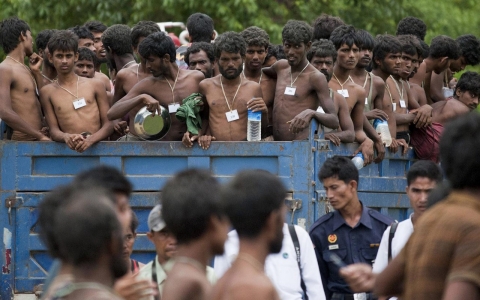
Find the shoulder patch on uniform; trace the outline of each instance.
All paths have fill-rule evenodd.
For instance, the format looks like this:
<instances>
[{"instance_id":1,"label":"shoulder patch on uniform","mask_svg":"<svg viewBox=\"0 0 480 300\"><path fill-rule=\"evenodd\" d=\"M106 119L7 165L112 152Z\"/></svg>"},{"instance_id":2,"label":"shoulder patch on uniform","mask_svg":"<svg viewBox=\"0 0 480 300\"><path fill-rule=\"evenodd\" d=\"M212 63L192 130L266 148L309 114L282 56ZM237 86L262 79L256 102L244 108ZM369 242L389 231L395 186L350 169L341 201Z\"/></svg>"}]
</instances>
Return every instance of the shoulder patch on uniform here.
<instances>
[{"instance_id":1,"label":"shoulder patch on uniform","mask_svg":"<svg viewBox=\"0 0 480 300\"><path fill-rule=\"evenodd\" d=\"M380 213L380 212L377 211L369 208L369 212L368 212L371 217L387 225L391 225L394 220L390 217Z\"/></svg>"},{"instance_id":2,"label":"shoulder patch on uniform","mask_svg":"<svg viewBox=\"0 0 480 300\"><path fill-rule=\"evenodd\" d=\"M310 228L309 232L310 232L317 227L328 220L333 216L333 212L330 212L320 217Z\"/></svg>"}]
</instances>

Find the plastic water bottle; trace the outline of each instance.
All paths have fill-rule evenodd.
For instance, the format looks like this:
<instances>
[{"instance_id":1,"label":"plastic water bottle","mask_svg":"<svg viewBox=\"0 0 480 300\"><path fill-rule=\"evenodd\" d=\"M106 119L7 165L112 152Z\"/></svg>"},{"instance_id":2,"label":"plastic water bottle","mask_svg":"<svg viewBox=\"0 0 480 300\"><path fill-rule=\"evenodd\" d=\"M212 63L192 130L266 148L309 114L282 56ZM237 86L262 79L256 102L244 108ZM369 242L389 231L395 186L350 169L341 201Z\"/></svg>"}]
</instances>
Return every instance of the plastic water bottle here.
<instances>
[{"instance_id":1,"label":"plastic water bottle","mask_svg":"<svg viewBox=\"0 0 480 300\"><path fill-rule=\"evenodd\" d=\"M248 114L247 135L247 141L260 141L261 139L261 119L262 113L261 111L253 112L252 110L248 109Z\"/></svg>"},{"instance_id":2,"label":"plastic water bottle","mask_svg":"<svg viewBox=\"0 0 480 300\"><path fill-rule=\"evenodd\" d=\"M362 169L364 166L364 158L362 153L360 151L359 153L355 155L352 159L352 161L355 166L358 170Z\"/></svg>"},{"instance_id":3,"label":"plastic water bottle","mask_svg":"<svg viewBox=\"0 0 480 300\"><path fill-rule=\"evenodd\" d=\"M391 145L392 141L387 121L379 119L375 119L374 123L374 127L376 130L376 132L380 134L382 142L388 147Z\"/></svg>"}]
</instances>

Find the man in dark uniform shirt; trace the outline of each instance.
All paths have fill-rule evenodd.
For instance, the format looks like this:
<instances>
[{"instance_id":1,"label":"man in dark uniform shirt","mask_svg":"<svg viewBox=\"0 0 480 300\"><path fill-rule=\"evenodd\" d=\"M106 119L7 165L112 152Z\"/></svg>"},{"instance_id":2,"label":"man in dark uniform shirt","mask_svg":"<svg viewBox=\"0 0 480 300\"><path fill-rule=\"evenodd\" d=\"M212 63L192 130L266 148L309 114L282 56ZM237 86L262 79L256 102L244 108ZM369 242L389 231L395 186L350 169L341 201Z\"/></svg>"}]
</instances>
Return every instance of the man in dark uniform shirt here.
<instances>
[{"instance_id":1,"label":"man in dark uniform shirt","mask_svg":"<svg viewBox=\"0 0 480 300\"><path fill-rule=\"evenodd\" d=\"M332 260L331 253L335 253L346 265L360 262L372 264L376 256L383 233L393 220L386 216L363 205L357 194L359 178L358 171L349 158L337 156L326 160L319 173L319 178L323 183L329 203L336 210L319 218L310 229L310 234L315 250L325 292L327 299L337 300L362 299L372 299L371 293L354 295L347 284L339 275L339 268Z\"/></svg>"}]
</instances>

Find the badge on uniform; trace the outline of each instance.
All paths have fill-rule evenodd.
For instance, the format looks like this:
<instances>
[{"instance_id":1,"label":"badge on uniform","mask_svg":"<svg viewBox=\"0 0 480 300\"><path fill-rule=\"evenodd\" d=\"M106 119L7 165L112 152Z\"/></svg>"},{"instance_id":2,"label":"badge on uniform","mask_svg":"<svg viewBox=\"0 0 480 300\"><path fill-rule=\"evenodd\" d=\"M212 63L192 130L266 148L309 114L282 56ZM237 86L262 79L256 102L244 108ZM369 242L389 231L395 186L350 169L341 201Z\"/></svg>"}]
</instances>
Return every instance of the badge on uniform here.
<instances>
[{"instance_id":1,"label":"badge on uniform","mask_svg":"<svg viewBox=\"0 0 480 300\"><path fill-rule=\"evenodd\" d=\"M227 121L230 122L240 119L239 118L238 112L235 108L235 110L224 113L226 114Z\"/></svg>"},{"instance_id":2,"label":"badge on uniform","mask_svg":"<svg viewBox=\"0 0 480 300\"><path fill-rule=\"evenodd\" d=\"M176 113L178 109L179 107L180 109L180 104L176 103L168 105L169 113Z\"/></svg>"},{"instance_id":3,"label":"badge on uniform","mask_svg":"<svg viewBox=\"0 0 480 300\"><path fill-rule=\"evenodd\" d=\"M335 245L329 245L329 250L334 250L339 249L339 245L337 244L333 244Z\"/></svg>"},{"instance_id":4,"label":"badge on uniform","mask_svg":"<svg viewBox=\"0 0 480 300\"><path fill-rule=\"evenodd\" d=\"M285 94L288 95L295 95L296 89L295 87L289 87L287 86L285 90Z\"/></svg>"},{"instance_id":5,"label":"badge on uniform","mask_svg":"<svg viewBox=\"0 0 480 300\"><path fill-rule=\"evenodd\" d=\"M80 99L76 99L73 103L74 108L75 110L80 108L86 106L86 103L85 98L78 98Z\"/></svg>"},{"instance_id":6,"label":"badge on uniform","mask_svg":"<svg viewBox=\"0 0 480 300\"><path fill-rule=\"evenodd\" d=\"M332 234L328 236L328 242L332 243L332 244L336 242L337 241L337 237L336 234Z\"/></svg>"},{"instance_id":7,"label":"badge on uniform","mask_svg":"<svg viewBox=\"0 0 480 300\"><path fill-rule=\"evenodd\" d=\"M348 98L349 96L348 90L346 89L340 89L342 90L337 90L337 92L343 96L343 97Z\"/></svg>"}]
</instances>

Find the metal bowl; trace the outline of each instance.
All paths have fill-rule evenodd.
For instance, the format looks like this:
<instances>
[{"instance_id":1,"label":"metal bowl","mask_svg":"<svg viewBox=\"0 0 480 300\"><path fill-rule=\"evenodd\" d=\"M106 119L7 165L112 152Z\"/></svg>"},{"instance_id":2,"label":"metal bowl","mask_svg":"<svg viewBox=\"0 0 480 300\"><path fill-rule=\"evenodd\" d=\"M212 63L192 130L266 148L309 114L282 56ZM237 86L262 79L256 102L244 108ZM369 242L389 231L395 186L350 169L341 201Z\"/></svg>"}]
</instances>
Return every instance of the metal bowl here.
<instances>
[{"instance_id":1,"label":"metal bowl","mask_svg":"<svg viewBox=\"0 0 480 300\"><path fill-rule=\"evenodd\" d=\"M170 115L168 110L162 106L160 106L161 111L159 115L153 116L151 112L147 110L146 106L138 111L134 119L134 127L136 132L139 137L150 141L159 140L165 136L168 132L171 126L171 120Z\"/></svg>"}]
</instances>

